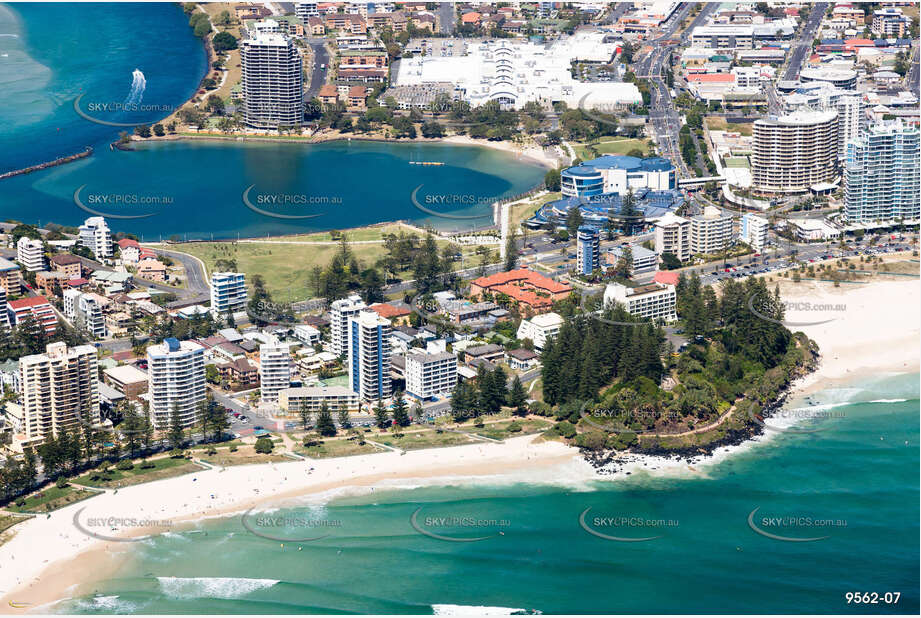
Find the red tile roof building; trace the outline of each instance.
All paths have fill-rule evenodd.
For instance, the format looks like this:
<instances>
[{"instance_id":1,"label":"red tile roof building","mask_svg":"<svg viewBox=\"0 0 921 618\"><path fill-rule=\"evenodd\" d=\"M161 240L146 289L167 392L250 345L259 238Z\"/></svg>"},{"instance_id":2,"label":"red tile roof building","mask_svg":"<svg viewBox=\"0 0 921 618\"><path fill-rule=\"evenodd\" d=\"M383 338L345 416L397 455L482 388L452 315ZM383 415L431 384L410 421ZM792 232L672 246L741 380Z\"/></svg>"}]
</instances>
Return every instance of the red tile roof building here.
<instances>
[{"instance_id":1,"label":"red tile roof building","mask_svg":"<svg viewBox=\"0 0 921 618\"><path fill-rule=\"evenodd\" d=\"M36 321L43 326L46 334L52 335L56 332L57 324L57 317L52 306L43 295L15 300L8 301L9 310L12 315L14 324L20 324L27 315L31 314Z\"/></svg>"},{"instance_id":2,"label":"red tile roof building","mask_svg":"<svg viewBox=\"0 0 921 618\"><path fill-rule=\"evenodd\" d=\"M543 313L551 310L553 301L562 300L569 296L573 288L569 285L558 282L526 268L522 268L479 278L471 282L471 297L480 298L487 294L503 294L515 301L529 313Z\"/></svg>"}]
</instances>

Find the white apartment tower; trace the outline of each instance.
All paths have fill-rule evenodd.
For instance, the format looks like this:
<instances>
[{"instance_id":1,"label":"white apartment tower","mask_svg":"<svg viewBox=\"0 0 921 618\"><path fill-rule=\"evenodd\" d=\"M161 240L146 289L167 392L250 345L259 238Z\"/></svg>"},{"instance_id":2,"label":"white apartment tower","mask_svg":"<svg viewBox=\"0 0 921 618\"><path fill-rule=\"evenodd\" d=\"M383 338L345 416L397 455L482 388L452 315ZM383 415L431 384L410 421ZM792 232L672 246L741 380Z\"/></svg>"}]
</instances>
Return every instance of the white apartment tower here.
<instances>
[{"instance_id":1,"label":"white apartment tower","mask_svg":"<svg viewBox=\"0 0 921 618\"><path fill-rule=\"evenodd\" d=\"M761 251L764 247L767 241L769 225L769 220L751 213L747 213L742 216L740 239L756 251Z\"/></svg>"},{"instance_id":2,"label":"white apartment tower","mask_svg":"<svg viewBox=\"0 0 921 618\"><path fill-rule=\"evenodd\" d=\"M150 410L155 428L164 429L169 428L172 411L176 410L183 428L191 426L196 422L199 404L205 399L205 382L204 347L192 341L180 341L174 338L166 338L162 344L149 346L147 350Z\"/></svg>"},{"instance_id":3,"label":"white apartment tower","mask_svg":"<svg viewBox=\"0 0 921 618\"><path fill-rule=\"evenodd\" d=\"M17 243L17 259L27 271L34 272L45 270L44 246L41 240L33 239L23 236Z\"/></svg>"},{"instance_id":4,"label":"white apartment tower","mask_svg":"<svg viewBox=\"0 0 921 618\"><path fill-rule=\"evenodd\" d=\"M291 375L291 368L290 345L286 343L281 343L276 340L260 346L259 370L261 399L265 403L278 404L279 394L282 390L290 387Z\"/></svg>"},{"instance_id":5,"label":"white apartment tower","mask_svg":"<svg viewBox=\"0 0 921 618\"><path fill-rule=\"evenodd\" d=\"M348 358L348 366L350 386L364 401L373 401L389 398L391 394L390 338L391 322L372 311L362 311L349 319Z\"/></svg>"},{"instance_id":6,"label":"white apartment tower","mask_svg":"<svg viewBox=\"0 0 921 618\"><path fill-rule=\"evenodd\" d=\"M29 442L51 435L58 436L61 432L78 430L81 424L97 425L100 421L99 410L98 375L96 349L92 346L86 345L69 348L63 341L47 345L45 353L26 356L19 358L20 403L23 411L21 431Z\"/></svg>"},{"instance_id":7,"label":"white apartment tower","mask_svg":"<svg viewBox=\"0 0 921 618\"><path fill-rule=\"evenodd\" d=\"M349 328L349 321L351 317L356 315L367 306L358 295L352 295L345 299L341 299L333 302L330 309L330 319L331 353L341 356L347 354L348 350Z\"/></svg>"},{"instance_id":8,"label":"white apartment tower","mask_svg":"<svg viewBox=\"0 0 921 618\"><path fill-rule=\"evenodd\" d=\"M300 126L304 120L302 59L291 39L281 34L260 32L242 41L241 52L244 122L251 127L265 129Z\"/></svg>"},{"instance_id":9,"label":"white apartment tower","mask_svg":"<svg viewBox=\"0 0 921 618\"><path fill-rule=\"evenodd\" d=\"M419 399L429 399L438 395L449 393L457 385L457 359L454 353L448 352L442 352L433 354L419 352L417 353L407 353L405 365L406 393Z\"/></svg>"},{"instance_id":10,"label":"white apartment tower","mask_svg":"<svg viewBox=\"0 0 921 618\"><path fill-rule=\"evenodd\" d=\"M716 254L721 252L733 242L733 220L731 215L723 214L718 207L706 206L702 215L691 217L690 222L690 254Z\"/></svg>"},{"instance_id":11,"label":"white apartment tower","mask_svg":"<svg viewBox=\"0 0 921 618\"><path fill-rule=\"evenodd\" d=\"M680 261L684 262L688 260L691 254L690 241L690 231L691 225L688 219L668 213L655 222L655 251L660 256L664 253L670 253L676 256Z\"/></svg>"},{"instance_id":12,"label":"white apartment tower","mask_svg":"<svg viewBox=\"0 0 921 618\"><path fill-rule=\"evenodd\" d=\"M86 219L83 225L79 226L79 241L81 245L91 250L96 258L104 258L113 256L113 245L111 232L104 218L100 216L94 216Z\"/></svg>"},{"instance_id":13,"label":"white apartment tower","mask_svg":"<svg viewBox=\"0 0 921 618\"><path fill-rule=\"evenodd\" d=\"M836 110L814 111L801 110L790 114L758 119L753 126L753 154L751 158L752 166L753 188L759 192L773 194L800 193L808 191L812 185L822 185L833 182L836 178L838 155L838 114Z\"/></svg>"},{"instance_id":14,"label":"white apartment tower","mask_svg":"<svg viewBox=\"0 0 921 618\"><path fill-rule=\"evenodd\" d=\"M226 272L214 272L211 276L210 307L211 313L216 317L221 317L227 314L246 310L247 292L244 273Z\"/></svg>"}]
</instances>

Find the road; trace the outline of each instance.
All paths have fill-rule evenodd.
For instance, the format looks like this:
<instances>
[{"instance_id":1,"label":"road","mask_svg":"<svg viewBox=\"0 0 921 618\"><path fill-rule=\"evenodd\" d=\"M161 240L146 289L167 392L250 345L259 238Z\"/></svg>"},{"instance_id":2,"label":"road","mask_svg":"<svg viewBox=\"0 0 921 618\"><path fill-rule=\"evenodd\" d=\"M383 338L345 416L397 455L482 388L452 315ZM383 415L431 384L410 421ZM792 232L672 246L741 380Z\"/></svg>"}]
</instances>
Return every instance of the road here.
<instances>
[{"instance_id":1,"label":"road","mask_svg":"<svg viewBox=\"0 0 921 618\"><path fill-rule=\"evenodd\" d=\"M210 301L210 285L201 262L190 255L157 247L153 250L159 255L163 255L181 263L185 270L187 285L186 290L177 290L173 288L167 288L170 292L178 293L182 298L166 305L171 308L181 307Z\"/></svg>"},{"instance_id":2,"label":"road","mask_svg":"<svg viewBox=\"0 0 921 618\"><path fill-rule=\"evenodd\" d=\"M320 89L325 82L329 64L329 55L325 45L325 39L321 38L305 38L306 42L310 45L313 53L313 65L310 80L310 84L306 96L306 100L310 101L318 95Z\"/></svg>"},{"instance_id":3,"label":"road","mask_svg":"<svg viewBox=\"0 0 921 618\"><path fill-rule=\"evenodd\" d=\"M796 80L806 57L811 53L814 40L820 24L829 5L828 3L818 3L813 5L801 32L796 37L797 42L790 57L788 66L783 76L784 80Z\"/></svg>"},{"instance_id":4,"label":"road","mask_svg":"<svg viewBox=\"0 0 921 618\"><path fill-rule=\"evenodd\" d=\"M439 29L442 34L449 35L453 35L456 25L456 15L455 2L451 1L449 2L439 2L437 16L439 25Z\"/></svg>"},{"instance_id":5,"label":"road","mask_svg":"<svg viewBox=\"0 0 921 618\"><path fill-rule=\"evenodd\" d=\"M670 158L676 165L683 176L688 177L692 175L681 156L678 136L681 125L679 116L662 76L662 72L665 62L670 56L675 45L663 45L665 41L670 39L681 26L689 13L693 3L684 3L666 23L659 37L649 42L653 49L647 56L638 63L634 71L637 76L648 78L651 84L650 93L649 119L654 131L654 139L659 149L660 155ZM686 42L693 28L706 22L707 18L719 5L714 3L706 3L681 36L682 45Z\"/></svg>"}]
</instances>

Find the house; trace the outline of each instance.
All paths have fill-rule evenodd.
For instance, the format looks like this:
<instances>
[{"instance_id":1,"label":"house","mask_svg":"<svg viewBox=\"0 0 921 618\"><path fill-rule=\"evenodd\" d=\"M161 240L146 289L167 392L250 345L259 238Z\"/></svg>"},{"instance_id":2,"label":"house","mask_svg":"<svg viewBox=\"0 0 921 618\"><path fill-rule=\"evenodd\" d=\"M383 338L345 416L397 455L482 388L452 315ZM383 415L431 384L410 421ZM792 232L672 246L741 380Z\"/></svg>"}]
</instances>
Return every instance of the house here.
<instances>
[{"instance_id":1,"label":"house","mask_svg":"<svg viewBox=\"0 0 921 618\"><path fill-rule=\"evenodd\" d=\"M82 277L82 263L79 257L71 254L56 254L50 257L50 261L53 271L67 275L67 279L74 279Z\"/></svg>"},{"instance_id":2,"label":"house","mask_svg":"<svg viewBox=\"0 0 921 618\"><path fill-rule=\"evenodd\" d=\"M116 389L122 393L130 400L139 400L141 394L148 391L148 374L131 365L121 365L103 370L103 381L110 386Z\"/></svg>"},{"instance_id":3,"label":"house","mask_svg":"<svg viewBox=\"0 0 921 618\"><path fill-rule=\"evenodd\" d=\"M140 245L136 240L128 238L124 238L117 241L121 258L124 263L136 264L140 259Z\"/></svg>"},{"instance_id":4,"label":"house","mask_svg":"<svg viewBox=\"0 0 921 618\"><path fill-rule=\"evenodd\" d=\"M401 302L396 302L392 303L378 303L368 307L382 317L389 319L393 325L409 325L409 319L412 312L409 306Z\"/></svg>"},{"instance_id":5,"label":"house","mask_svg":"<svg viewBox=\"0 0 921 618\"><path fill-rule=\"evenodd\" d=\"M462 14L461 21L463 25L468 25L479 26L482 18L482 14L478 12L473 11Z\"/></svg>"},{"instance_id":6,"label":"house","mask_svg":"<svg viewBox=\"0 0 921 618\"><path fill-rule=\"evenodd\" d=\"M147 258L138 262L137 271L139 277L152 281L159 282L166 282L167 278L167 266L155 258Z\"/></svg>"},{"instance_id":7,"label":"house","mask_svg":"<svg viewBox=\"0 0 921 618\"><path fill-rule=\"evenodd\" d=\"M464 352L464 359L467 364L473 365L474 361L492 361L501 360L504 355L504 350L501 346L494 344L486 344L484 345L467 348Z\"/></svg>"},{"instance_id":8,"label":"house","mask_svg":"<svg viewBox=\"0 0 921 618\"><path fill-rule=\"evenodd\" d=\"M231 361L219 364L216 367L222 379L234 384L241 385L257 384L259 381L257 368L250 363L246 358L238 358Z\"/></svg>"},{"instance_id":9,"label":"house","mask_svg":"<svg viewBox=\"0 0 921 618\"><path fill-rule=\"evenodd\" d=\"M335 84L324 84L320 89L317 97L322 105L336 105L338 101L338 90Z\"/></svg>"},{"instance_id":10,"label":"house","mask_svg":"<svg viewBox=\"0 0 921 618\"><path fill-rule=\"evenodd\" d=\"M326 27L322 19L316 16L313 16L308 18L307 28L312 36L324 36L326 33Z\"/></svg>"},{"instance_id":11,"label":"house","mask_svg":"<svg viewBox=\"0 0 921 618\"><path fill-rule=\"evenodd\" d=\"M366 109L366 100L368 89L363 86L352 86L348 92L347 104L350 111L362 111Z\"/></svg>"},{"instance_id":12,"label":"house","mask_svg":"<svg viewBox=\"0 0 921 618\"><path fill-rule=\"evenodd\" d=\"M511 350L506 353L506 357L509 367L515 370L527 370L539 364L539 358L538 354L531 350L522 347L521 349Z\"/></svg>"}]
</instances>

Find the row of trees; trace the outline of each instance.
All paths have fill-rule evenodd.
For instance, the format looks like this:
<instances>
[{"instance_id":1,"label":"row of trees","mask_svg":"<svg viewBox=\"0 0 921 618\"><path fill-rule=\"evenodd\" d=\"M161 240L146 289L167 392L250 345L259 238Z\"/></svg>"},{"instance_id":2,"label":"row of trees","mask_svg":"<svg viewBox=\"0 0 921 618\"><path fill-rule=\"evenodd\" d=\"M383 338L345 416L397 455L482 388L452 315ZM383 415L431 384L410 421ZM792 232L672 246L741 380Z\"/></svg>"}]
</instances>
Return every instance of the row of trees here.
<instances>
[{"instance_id":1,"label":"row of trees","mask_svg":"<svg viewBox=\"0 0 921 618\"><path fill-rule=\"evenodd\" d=\"M676 289L678 307L689 334L707 337L718 335L729 353L740 352L745 358L756 362L767 369L775 367L787 350L793 334L783 325L784 309L777 287L771 294L764 279L751 277L741 281L729 279L721 284L721 296L718 301L709 286L702 286L696 273L690 277L682 275L679 279Z\"/></svg>"},{"instance_id":2,"label":"row of trees","mask_svg":"<svg viewBox=\"0 0 921 618\"><path fill-rule=\"evenodd\" d=\"M664 348L664 332L649 322L640 322L618 305L605 308L600 319L595 315L578 315L567 320L561 328L559 335L546 344L541 356L544 401L553 406L576 400L593 399L601 388L609 384L616 378L628 382L638 377L645 377L658 384L665 372L661 359Z\"/></svg>"},{"instance_id":3,"label":"row of trees","mask_svg":"<svg viewBox=\"0 0 921 618\"><path fill-rule=\"evenodd\" d=\"M475 382L465 381L458 383L452 393L451 402L451 413L456 423L486 414L497 414L504 405L515 409L516 414L523 415L527 413L526 403L527 395L518 376L514 377L511 387L508 386L508 378L502 367L498 366L491 370L480 364Z\"/></svg>"},{"instance_id":4,"label":"row of trees","mask_svg":"<svg viewBox=\"0 0 921 618\"><path fill-rule=\"evenodd\" d=\"M80 345L87 342L87 338L79 331L58 319L57 329L54 335L49 336L42 325L30 314L26 314L20 322L11 328L0 325L0 361L10 359L17 359L25 355L44 353L47 344L56 341L63 341L70 346Z\"/></svg>"}]
</instances>

